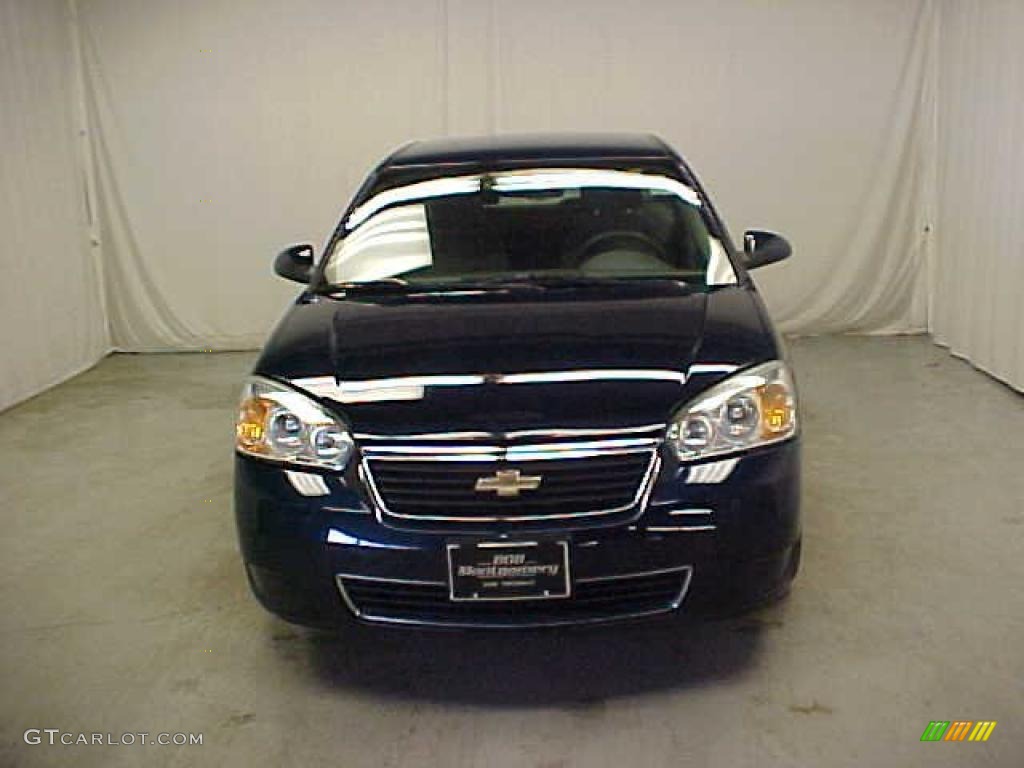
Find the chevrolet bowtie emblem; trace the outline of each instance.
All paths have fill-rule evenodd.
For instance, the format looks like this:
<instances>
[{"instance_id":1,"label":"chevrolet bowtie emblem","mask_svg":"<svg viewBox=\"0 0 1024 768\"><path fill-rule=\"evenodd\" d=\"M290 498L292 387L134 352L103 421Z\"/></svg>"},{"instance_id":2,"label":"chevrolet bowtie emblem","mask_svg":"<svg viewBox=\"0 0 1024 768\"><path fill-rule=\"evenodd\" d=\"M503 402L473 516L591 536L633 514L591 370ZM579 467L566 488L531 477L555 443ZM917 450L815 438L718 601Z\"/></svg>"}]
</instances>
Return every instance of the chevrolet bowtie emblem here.
<instances>
[{"instance_id":1,"label":"chevrolet bowtie emblem","mask_svg":"<svg viewBox=\"0 0 1024 768\"><path fill-rule=\"evenodd\" d=\"M494 475L477 478L474 490L484 492L496 492L497 496L507 498L518 497L523 490L535 490L540 486L543 476L522 476L519 470L511 470L497 470Z\"/></svg>"}]
</instances>

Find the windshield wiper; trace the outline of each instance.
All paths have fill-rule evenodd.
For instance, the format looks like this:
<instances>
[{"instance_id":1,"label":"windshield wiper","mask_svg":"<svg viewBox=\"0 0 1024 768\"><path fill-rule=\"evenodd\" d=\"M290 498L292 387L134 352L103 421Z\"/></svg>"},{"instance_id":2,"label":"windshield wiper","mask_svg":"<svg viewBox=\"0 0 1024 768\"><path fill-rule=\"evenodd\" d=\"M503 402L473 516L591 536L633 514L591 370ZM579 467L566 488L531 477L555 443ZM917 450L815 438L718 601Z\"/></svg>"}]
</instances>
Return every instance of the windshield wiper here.
<instances>
[{"instance_id":1,"label":"windshield wiper","mask_svg":"<svg viewBox=\"0 0 1024 768\"><path fill-rule=\"evenodd\" d=\"M344 282L332 283L327 286L325 292L329 294L363 292L374 293L391 292L404 293L410 289L410 284L406 280L396 277L389 277L375 280L356 282Z\"/></svg>"},{"instance_id":2,"label":"windshield wiper","mask_svg":"<svg viewBox=\"0 0 1024 768\"><path fill-rule=\"evenodd\" d=\"M437 281L429 280L410 282L400 277L391 277L368 281L332 283L323 290L326 294L390 293L394 294L417 293L440 293L471 290L496 291L542 291L550 289L631 284L642 281L667 280L680 281L686 278L681 275L635 275L631 276L561 275L539 272L524 272L476 277L469 276Z\"/></svg>"},{"instance_id":3,"label":"windshield wiper","mask_svg":"<svg viewBox=\"0 0 1024 768\"><path fill-rule=\"evenodd\" d=\"M471 289L496 290L528 285L522 282L496 281L465 281L461 280L440 282L428 281L409 282L399 278L386 278L370 281L332 283L323 292L330 295L389 294L409 295L418 294L439 294L464 291Z\"/></svg>"},{"instance_id":4,"label":"windshield wiper","mask_svg":"<svg viewBox=\"0 0 1024 768\"><path fill-rule=\"evenodd\" d=\"M530 279L536 284L546 288L604 286L610 286L632 284L644 281L661 281L666 280L677 281L684 280L683 275L645 274L643 275L609 275L605 276L591 275L561 276L549 276L539 275Z\"/></svg>"}]
</instances>

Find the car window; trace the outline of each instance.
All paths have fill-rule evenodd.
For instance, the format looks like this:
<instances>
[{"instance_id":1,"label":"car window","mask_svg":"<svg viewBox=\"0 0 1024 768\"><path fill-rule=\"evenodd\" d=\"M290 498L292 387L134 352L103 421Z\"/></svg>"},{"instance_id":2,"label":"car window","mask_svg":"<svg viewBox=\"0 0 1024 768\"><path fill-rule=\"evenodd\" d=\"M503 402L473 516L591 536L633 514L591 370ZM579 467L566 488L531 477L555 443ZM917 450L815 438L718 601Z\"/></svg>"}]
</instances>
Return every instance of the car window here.
<instances>
[{"instance_id":1,"label":"car window","mask_svg":"<svg viewBox=\"0 0 1024 768\"><path fill-rule=\"evenodd\" d=\"M389 190L359 206L344 224L347 231L328 255L323 274L328 284L355 283L394 278L416 283L470 283L484 280L550 278L621 279L663 277L704 285L736 281L722 245L707 230L698 196L689 187L666 177L628 172L566 169L438 179Z\"/></svg>"}]
</instances>

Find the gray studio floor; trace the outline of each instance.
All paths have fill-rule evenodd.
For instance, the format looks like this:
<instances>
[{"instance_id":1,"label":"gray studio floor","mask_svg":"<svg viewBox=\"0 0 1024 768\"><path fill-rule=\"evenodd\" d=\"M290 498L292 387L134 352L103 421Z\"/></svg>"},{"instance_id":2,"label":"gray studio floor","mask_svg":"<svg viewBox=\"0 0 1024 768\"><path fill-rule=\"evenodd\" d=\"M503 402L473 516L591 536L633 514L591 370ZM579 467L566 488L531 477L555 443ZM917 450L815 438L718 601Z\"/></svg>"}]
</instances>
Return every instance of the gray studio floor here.
<instances>
[{"instance_id":1,"label":"gray studio floor","mask_svg":"<svg viewBox=\"0 0 1024 768\"><path fill-rule=\"evenodd\" d=\"M805 416L805 526L803 571L789 600L751 617L704 625L530 634L363 634L338 640L295 629L265 614L248 594L237 556L231 509L231 438L234 402L252 354L115 356L72 381L0 415L0 494L4 527L0 559L0 765L137 765L532 766L1021 766L1024 755L1024 399L922 339L821 338L793 343ZM203 746L27 746L22 739L27 728L58 728L64 732L202 732ZM918 742L928 720L998 720L987 744Z\"/></svg>"}]
</instances>

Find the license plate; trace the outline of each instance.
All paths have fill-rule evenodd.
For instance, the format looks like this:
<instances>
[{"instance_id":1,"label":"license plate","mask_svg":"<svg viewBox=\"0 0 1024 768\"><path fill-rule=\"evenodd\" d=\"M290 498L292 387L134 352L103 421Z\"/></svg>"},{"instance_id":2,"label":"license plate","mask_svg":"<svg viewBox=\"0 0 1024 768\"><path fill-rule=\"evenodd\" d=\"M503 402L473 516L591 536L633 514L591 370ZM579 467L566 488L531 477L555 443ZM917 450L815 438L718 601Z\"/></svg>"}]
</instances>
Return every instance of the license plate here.
<instances>
[{"instance_id":1,"label":"license plate","mask_svg":"<svg viewBox=\"0 0 1024 768\"><path fill-rule=\"evenodd\" d=\"M564 541L532 541L528 542L484 542L449 544L447 548L449 565L450 597L452 601L549 599L569 597L570 591L568 544Z\"/></svg>"}]
</instances>

